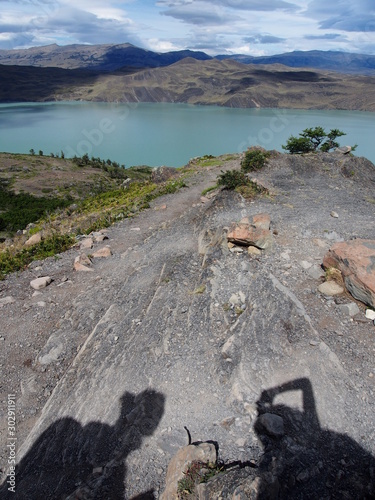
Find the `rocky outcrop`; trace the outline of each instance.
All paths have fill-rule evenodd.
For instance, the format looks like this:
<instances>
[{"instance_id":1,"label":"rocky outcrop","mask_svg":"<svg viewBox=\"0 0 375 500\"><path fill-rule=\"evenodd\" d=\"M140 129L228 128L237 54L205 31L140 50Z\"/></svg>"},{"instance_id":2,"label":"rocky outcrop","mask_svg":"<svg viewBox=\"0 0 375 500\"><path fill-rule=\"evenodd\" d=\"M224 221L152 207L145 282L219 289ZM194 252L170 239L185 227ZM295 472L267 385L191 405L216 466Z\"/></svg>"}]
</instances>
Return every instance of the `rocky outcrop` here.
<instances>
[{"instance_id":1,"label":"rocky outcrop","mask_svg":"<svg viewBox=\"0 0 375 500\"><path fill-rule=\"evenodd\" d=\"M160 166L152 169L151 178L152 182L159 183L164 182L168 180L177 175L176 169L171 167L164 166Z\"/></svg>"},{"instance_id":2,"label":"rocky outcrop","mask_svg":"<svg viewBox=\"0 0 375 500\"><path fill-rule=\"evenodd\" d=\"M342 274L346 288L354 298L372 307L375 307L375 240L366 240L357 239L349 241L337 243L333 245L325 256L323 262L324 267L327 269L332 267L338 269Z\"/></svg>"}]
</instances>

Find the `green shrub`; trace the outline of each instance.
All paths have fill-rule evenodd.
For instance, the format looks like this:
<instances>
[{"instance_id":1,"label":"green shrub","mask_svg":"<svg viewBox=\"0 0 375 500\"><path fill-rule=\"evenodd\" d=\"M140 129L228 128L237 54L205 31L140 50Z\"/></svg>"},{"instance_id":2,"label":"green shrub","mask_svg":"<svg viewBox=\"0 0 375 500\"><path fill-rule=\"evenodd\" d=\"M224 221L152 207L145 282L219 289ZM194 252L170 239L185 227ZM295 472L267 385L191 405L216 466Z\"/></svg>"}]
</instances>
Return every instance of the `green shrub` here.
<instances>
[{"instance_id":1,"label":"green shrub","mask_svg":"<svg viewBox=\"0 0 375 500\"><path fill-rule=\"evenodd\" d=\"M261 169L264 165L266 161L270 156L270 153L266 151L262 151L261 149L249 149L245 154L244 158L241 162L241 168L244 172L248 172Z\"/></svg>"},{"instance_id":2,"label":"green shrub","mask_svg":"<svg viewBox=\"0 0 375 500\"><path fill-rule=\"evenodd\" d=\"M301 154L308 153L315 150L312 147L310 140L308 138L302 137L297 138L293 136L291 136L288 140L286 145L284 146L283 144L282 148L286 150L291 154Z\"/></svg>"},{"instance_id":3,"label":"green shrub","mask_svg":"<svg viewBox=\"0 0 375 500\"><path fill-rule=\"evenodd\" d=\"M228 189L233 190L239 186L247 184L249 181L246 176L244 172L236 170L230 170L221 173L218 178L218 185L223 186Z\"/></svg>"},{"instance_id":4,"label":"green shrub","mask_svg":"<svg viewBox=\"0 0 375 500\"><path fill-rule=\"evenodd\" d=\"M68 206L72 202L71 198L66 199L58 198L37 197L26 193L21 193L17 194L0 185L0 210L1 214L0 221L0 230L10 231L10 232L25 228L30 223L36 221L48 212Z\"/></svg>"}]
</instances>

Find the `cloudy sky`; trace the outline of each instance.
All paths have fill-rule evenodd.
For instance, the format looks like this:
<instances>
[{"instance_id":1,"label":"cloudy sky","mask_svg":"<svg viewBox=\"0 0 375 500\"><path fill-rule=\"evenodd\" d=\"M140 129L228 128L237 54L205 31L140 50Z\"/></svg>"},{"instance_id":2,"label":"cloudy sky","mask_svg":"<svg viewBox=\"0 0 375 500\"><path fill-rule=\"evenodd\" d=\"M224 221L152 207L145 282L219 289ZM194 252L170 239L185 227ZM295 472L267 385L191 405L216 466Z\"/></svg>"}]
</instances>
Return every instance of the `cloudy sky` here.
<instances>
[{"instance_id":1,"label":"cloudy sky","mask_svg":"<svg viewBox=\"0 0 375 500\"><path fill-rule=\"evenodd\" d=\"M375 0L247 0L59 0L0 0L0 49L23 48L54 43L61 45L76 43L92 44L129 42L141 47L161 52L182 49L202 50L211 55L237 53L252 55L268 55L296 50L337 50L362 53L375 54Z\"/></svg>"}]
</instances>

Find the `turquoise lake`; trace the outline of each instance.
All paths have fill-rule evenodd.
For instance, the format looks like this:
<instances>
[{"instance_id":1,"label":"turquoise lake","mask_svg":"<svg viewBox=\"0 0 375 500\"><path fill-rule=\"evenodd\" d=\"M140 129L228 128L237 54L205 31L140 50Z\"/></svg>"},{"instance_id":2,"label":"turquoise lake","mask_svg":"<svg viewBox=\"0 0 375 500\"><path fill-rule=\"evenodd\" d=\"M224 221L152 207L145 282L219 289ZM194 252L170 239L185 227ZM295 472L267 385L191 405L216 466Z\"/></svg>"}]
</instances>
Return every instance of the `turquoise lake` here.
<instances>
[{"instance_id":1,"label":"turquoise lake","mask_svg":"<svg viewBox=\"0 0 375 500\"><path fill-rule=\"evenodd\" d=\"M32 148L37 152L41 149L46 155L63 151L66 157L81 156L86 153L93 156L114 160L128 167L135 165L146 165L155 166L164 165L178 167L187 163L192 157L210 154L215 155L240 152L253 145L260 145L268 149L276 149L280 151L290 135L297 135L305 128L320 125L327 129L338 128L348 134L338 140L342 146L358 144L356 155L366 157L375 163L375 114L353 111L318 111L263 109L239 109L209 106L195 106L183 104L154 103L127 104L80 102L60 102L56 103L30 103L0 104L0 151L26 153Z\"/></svg>"}]
</instances>

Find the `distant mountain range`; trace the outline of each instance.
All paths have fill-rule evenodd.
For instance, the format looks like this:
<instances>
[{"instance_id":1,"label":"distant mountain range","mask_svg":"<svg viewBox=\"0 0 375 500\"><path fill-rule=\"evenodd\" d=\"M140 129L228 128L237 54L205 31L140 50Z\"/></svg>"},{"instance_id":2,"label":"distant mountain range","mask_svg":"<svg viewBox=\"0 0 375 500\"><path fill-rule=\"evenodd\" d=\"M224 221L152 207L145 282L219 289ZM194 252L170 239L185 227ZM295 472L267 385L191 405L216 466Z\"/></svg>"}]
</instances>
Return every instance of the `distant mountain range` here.
<instances>
[{"instance_id":1,"label":"distant mountain range","mask_svg":"<svg viewBox=\"0 0 375 500\"><path fill-rule=\"evenodd\" d=\"M315 50L313 51L295 51L278 55L255 57L241 55L223 56L217 56L218 59L232 59L245 64L282 64L286 66L298 68L312 68L340 72L338 73L351 74L375 75L375 56L362 54L349 53L334 51L323 51Z\"/></svg>"},{"instance_id":2,"label":"distant mountain range","mask_svg":"<svg viewBox=\"0 0 375 500\"><path fill-rule=\"evenodd\" d=\"M159 53L137 47L128 43L123 44L87 45L75 45L59 46L55 44L46 46L12 50L0 50L0 64L5 65L44 67L51 67L67 69L83 69L101 72L111 72L125 68L152 68L168 66L188 57L202 61L210 60L215 58L201 52L187 50ZM375 56L371 55L328 51L296 51L272 56L255 57L238 54L234 55L219 55L214 57L219 60L230 59L245 64L265 65L280 64L295 68L310 68L333 71L348 74L375 75Z\"/></svg>"},{"instance_id":3,"label":"distant mountain range","mask_svg":"<svg viewBox=\"0 0 375 500\"><path fill-rule=\"evenodd\" d=\"M152 68L170 65L187 57L192 57L198 60L207 60L212 58L205 53L187 50L159 53L139 48L130 43L115 45L75 45L59 46L55 44L41 47L35 47L27 49L7 50L0 50L0 64L42 67L54 67L66 69L86 69L104 72L115 71L124 67L141 68Z\"/></svg>"}]
</instances>

